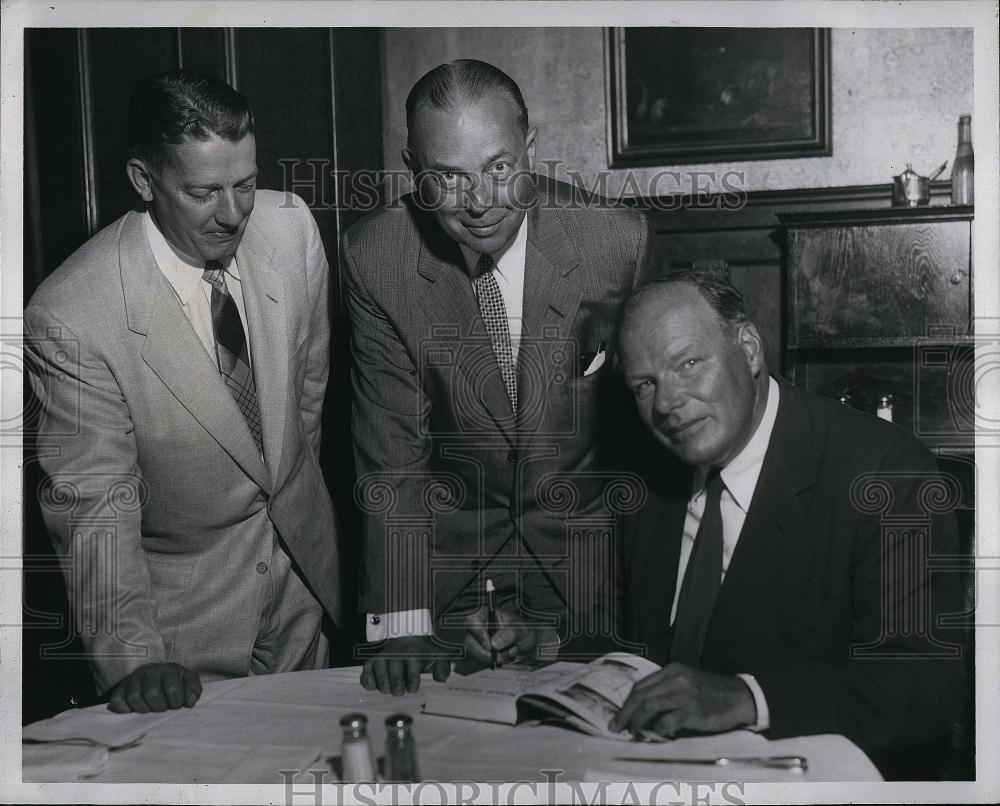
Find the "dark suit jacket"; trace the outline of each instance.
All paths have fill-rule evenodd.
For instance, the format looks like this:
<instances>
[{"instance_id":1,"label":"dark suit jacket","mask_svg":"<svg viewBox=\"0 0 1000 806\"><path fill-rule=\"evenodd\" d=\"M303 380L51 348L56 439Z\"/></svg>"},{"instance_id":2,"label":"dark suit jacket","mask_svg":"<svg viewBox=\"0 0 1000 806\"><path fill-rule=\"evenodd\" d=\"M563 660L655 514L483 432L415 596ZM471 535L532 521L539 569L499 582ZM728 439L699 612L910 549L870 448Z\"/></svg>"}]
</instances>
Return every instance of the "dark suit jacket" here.
<instances>
[{"instance_id":1,"label":"dark suit jacket","mask_svg":"<svg viewBox=\"0 0 1000 806\"><path fill-rule=\"evenodd\" d=\"M589 601L592 591L570 590L571 522L603 513L602 488L614 477L601 474L600 429L615 413L602 405L602 397L618 387L610 376L619 307L651 267L647 252L651 233L643 215L605 202L589 205L581 192L539 177L537 202L529 209L523 307L523 331L518 364L519 408L516 420L473 294L468 271L458 246L444 235L430 213L418 210L409 196L365 218L346 233L342 245L353 331L354 439L359 478L357 498L365 514L365 565L361 609L376 612L431 608L440 613L475 577L478 567L501 552L511 566L544 567L546 574L524 577L522 604L552 613L573 595ZM602 369L583 378L585 354L598 352L603 346L609 359Z\"/></svg>"},{"instance_id":2,"label":"dark suit jacket","mask_svg":"<svg viewBox=\"0 0 1000 806\"><path fill-rule=\"evenodd\" d=\"M962 666L952 637L935 627L938 614L960 612L956 576L945 573L927 574L926 556L957 552L956 490L942 481L933 458L920 442L896 426L782 383L777 418L751 505L712 616L702 659L703 668L727 674L750 673L756 677L769 704L771 738L830 732L846 735L866 750L922 742L948 731L960 698ZM645 507L624 522L627 634L644 645L651 659L666 664L669 651L669 616L675 585L681 535L691 483L691 470L660 465Z\"/></svg>"}]
</instances>

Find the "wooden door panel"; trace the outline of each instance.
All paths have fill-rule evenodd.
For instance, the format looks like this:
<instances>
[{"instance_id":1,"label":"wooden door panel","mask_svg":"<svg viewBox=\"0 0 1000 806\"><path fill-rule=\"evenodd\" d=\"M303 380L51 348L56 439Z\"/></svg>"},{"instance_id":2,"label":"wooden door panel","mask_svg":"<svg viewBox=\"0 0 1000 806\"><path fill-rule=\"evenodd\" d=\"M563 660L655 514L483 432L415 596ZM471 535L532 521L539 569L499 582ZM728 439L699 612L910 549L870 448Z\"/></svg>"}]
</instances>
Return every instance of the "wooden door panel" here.
<instances>
[{"instance_id":1,"label":"wooden door panel","mask_svg":"<svg viewBox=\"0 0 1000 806\"><path fill-rule=\"evenodd\" d=\"M927 335L929 327L949 326L958 334L966 333L970 311L969 245L970 229L968 222L949 221L794 230L789 234L789 265L795 267L790 277L790 347L842 344L863 339L886 346L896 340Z\"/></svg>"}]
</instances>

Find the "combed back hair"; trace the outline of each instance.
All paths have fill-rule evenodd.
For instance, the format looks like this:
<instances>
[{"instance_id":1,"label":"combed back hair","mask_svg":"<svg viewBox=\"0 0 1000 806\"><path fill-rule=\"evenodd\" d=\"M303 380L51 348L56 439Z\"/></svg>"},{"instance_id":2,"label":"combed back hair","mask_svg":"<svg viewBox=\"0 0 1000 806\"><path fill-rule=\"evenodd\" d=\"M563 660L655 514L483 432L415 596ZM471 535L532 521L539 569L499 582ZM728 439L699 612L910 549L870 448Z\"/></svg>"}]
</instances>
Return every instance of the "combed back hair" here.
<instances>
[{"instance_id":1,"label":"combed back hair","mask_svg":"<svg viewBox=\"0 0 1000 806\"><path fill-rule=\"evenodd\" d=\"M437 66L418 80L411 90L406 100L406 118L408 137L408 145L412 145L412 139L417 113L422 106L440 110L452 110L462 105L473 105L497 94L507 97L516 106L519 124L524 132L529 131L528 114L519 86L508 75L493 65L473 59L461 59Z\"/></svg>"},{"instance_id":2,"label":"combed back hair","mask_svg":"<svg viewBox=\"0 0 1000 806\"><path fill-rule=\"evenodd\" d=\"M671 270L662 277L644 285L630 297L623 307L621 318L622 325L642 304L644 300L651 295L660 292L669 285L684 282L694 286L722 321L729 335L734 336L739 325L750 321L743 296L720 272L694 269Z\"/></svg>"},{"instance_id":3,"label":"combed back hair","mask_svg":"<svg viewBox=\"0 0 1000 806\"><path fill-rule=\"evenodd\" d=\"M129 111L130 156L143 160L154 173L162 168L168 155L168 146L177 145L188 139L206 141L213 135L236 143L254 131L253 114L247 99L222 80L210 75L190 70L176 69L146 75L139 80L131 95Z\"/></svg>"}]
</instances>

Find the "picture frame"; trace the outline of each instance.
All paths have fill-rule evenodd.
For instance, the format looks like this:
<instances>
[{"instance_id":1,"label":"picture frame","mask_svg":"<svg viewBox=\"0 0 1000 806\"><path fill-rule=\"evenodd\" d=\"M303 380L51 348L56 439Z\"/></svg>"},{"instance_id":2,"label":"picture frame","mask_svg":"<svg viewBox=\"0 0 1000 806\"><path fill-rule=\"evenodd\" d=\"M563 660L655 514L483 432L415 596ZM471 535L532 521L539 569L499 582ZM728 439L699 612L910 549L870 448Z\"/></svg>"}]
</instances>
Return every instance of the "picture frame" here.
<instances>
[{"instance_id":1,"label":"picture frame","mask_svg":"<svg viewBox=\"0 0 1000 806\"><path fill-rule=\"evenodd\" d=\"M832 152L830 97L830 30L819 28L618 28L607 28L606 57L609 167L703 163L830 156Z\"/></svg>"}]
</instances>

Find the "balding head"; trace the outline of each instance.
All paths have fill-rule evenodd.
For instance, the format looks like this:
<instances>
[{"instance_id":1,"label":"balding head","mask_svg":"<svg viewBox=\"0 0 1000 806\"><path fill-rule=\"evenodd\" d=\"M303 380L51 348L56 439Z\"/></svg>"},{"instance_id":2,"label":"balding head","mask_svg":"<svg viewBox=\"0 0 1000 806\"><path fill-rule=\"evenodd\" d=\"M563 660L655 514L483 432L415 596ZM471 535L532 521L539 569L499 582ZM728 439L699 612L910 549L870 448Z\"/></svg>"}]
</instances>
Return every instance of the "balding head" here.
<instances>
[{"instance_id":1,"label":"balding head","mask_svg":"<svg viewBox=\"0 0 1000 806\"><path fill-rule=\"evenodd\" d=\"M523 135L529 131L528 113L519 87L505 72L488 63L471 59L462 59L437 66L419 79L409 93L405 105L409 148L413 149L418 128L417 121L421 111L426 109L453 112L463 107L476 107L485 103L498 104L509 108Z\"/></svg>"}]
</instances>

